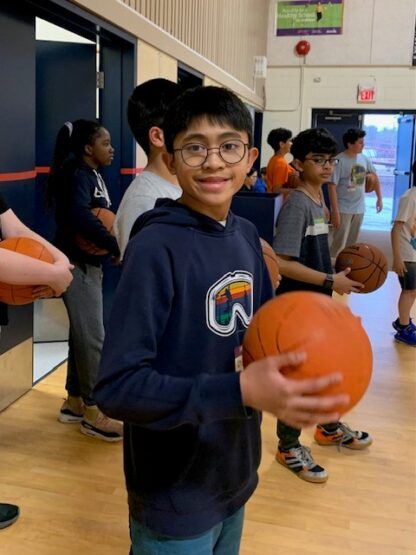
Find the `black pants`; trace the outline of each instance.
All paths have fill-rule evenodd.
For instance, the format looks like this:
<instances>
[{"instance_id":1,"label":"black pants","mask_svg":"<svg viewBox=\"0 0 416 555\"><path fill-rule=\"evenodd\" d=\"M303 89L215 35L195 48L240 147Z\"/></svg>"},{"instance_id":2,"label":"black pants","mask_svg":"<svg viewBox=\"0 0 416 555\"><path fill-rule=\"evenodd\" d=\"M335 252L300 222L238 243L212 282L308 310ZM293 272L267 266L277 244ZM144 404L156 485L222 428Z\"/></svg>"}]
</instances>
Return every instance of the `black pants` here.
<instances>
[{"instance_id":1,"label":"black pants","mask_svg":"<svg viewBox=\"0 0 416 555\"><path fill-rule=\"evenodd\" d=\"M286 449L292 448L299 443L299 438L302 430L290 426L278 419L276 432L278 437L280 446ZM328 432L335 431L338 426L338 422L336 422L323 425L323 426Z\"/></svg>"}]
</instances>

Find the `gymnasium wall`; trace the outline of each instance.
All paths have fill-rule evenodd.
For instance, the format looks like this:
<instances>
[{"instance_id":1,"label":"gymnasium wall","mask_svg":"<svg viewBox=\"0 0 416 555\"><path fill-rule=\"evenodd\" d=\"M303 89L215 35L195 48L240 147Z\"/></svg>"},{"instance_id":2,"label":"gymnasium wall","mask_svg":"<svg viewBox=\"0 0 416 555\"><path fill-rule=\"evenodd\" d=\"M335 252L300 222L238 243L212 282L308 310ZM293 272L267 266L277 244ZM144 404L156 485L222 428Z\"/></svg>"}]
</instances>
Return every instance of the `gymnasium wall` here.
<instances>
[{"instance_id":1,"label":"gymnasium wall","mask_svg":"<svg viewBox=\"0 0 416 555\"><path fill-rule=\"evenodd\" d=\"M116 25L138 38L138 82L142 82L145 75L169 77L172 67L165 57L181 62L196 70L209 79L228 87L235 92L246 102L256 108L263 109L263 81L253 81L254 56L265 55L267 35L265 31L267 27L268 0L154 0L150 1L132 0L71 0L71 2ZM143 44L149 46L160 53L160 57L150 50L143 49L144 56L139 55ZM150 69L140 76L142 62ZM148 62L144 59L149 51L154 62Z\"/></svg>"},{"instance_id":2,"label":"gymnasium wall","mask_svg":"<svg viewBox=\"0 0 416 555\"><path fill-rule=\"evenodd\" d=\"M268 64L265 97L265 111L263 127L263 164L273 153L266 143L267 134L275 127L288 127L295 133L311 125L311 113L313 108L333 108L377 110L388 109L399 110L416 109L416 68L412 66L412 52L415 30L416 0L344 0L343 34L339 35L323 36L299 36L275 37L275 2L270 2L269 11L267 56ZM376 103L362 104L357 102L358 83L375 83L377 92ZM295 44L302 39L308 40L311 45L310 53L303 59L294 54Z\"/></svg>"},{"instance_id":3,"label":"gymnasium wall","mask_svg":"<svg viewBox=\"0 0 416 555\"><path fill-rule=\"evenodd\" d=\"M266 35L268 0L136 0L121 0L127 5L163 29L196 52L250 87L252 86L253 56L266 54Z\"/></svg>"}]
</instances>

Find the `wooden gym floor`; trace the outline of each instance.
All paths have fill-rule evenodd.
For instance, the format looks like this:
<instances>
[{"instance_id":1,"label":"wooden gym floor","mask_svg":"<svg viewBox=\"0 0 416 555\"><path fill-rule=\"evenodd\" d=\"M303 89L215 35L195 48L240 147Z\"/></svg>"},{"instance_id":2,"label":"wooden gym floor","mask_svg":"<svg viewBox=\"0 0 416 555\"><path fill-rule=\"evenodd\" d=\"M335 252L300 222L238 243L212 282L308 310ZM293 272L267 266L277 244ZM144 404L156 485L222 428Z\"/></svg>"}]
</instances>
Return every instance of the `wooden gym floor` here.
<instances>
[{"instance_id":1,"label":"wooden gym floor","mask_svg":"<svg viewBox=\"0 0 416 555\"><path fill-rule=\"evenodd\" d=\"M274 461L275 442L275 419L265 414L263 429L263 457L260 472L260 485L247 507L241 555L416 555L416 420L415 415L416 349L394 342L391 322L396 316L396 305L399 288L395 275L390 273L388 280L381 290L369 295L352 295L346 300L356 314L361 315L373 345L375 360L373 379L365 398L345 419L353 429L364 429L373 435L374 443L365 453L314 445L311 429L303 432L303 443L311 447L316 460L328 469L330 477L326 484L310 484L302 481ZM13 526L0 531L0 555L127 555L129 549L126 498L122 468L122 445L108 444L82 436L75 425L62 425L56 419L64 391L64 365L0 415L0 501L16 503L21 507L21 517ZM165 462L169 465L169 452Z\"/></svg>"}]
</instances>

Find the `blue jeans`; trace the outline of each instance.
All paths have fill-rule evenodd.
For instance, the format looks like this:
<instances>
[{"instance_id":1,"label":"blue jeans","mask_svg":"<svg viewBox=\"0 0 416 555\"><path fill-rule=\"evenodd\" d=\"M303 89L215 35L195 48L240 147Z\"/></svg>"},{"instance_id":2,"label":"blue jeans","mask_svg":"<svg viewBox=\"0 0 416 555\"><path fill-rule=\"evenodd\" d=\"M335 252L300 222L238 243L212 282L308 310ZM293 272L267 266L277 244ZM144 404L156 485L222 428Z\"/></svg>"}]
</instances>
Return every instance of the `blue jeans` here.
<instances>
[{"instance_id":1,"label":"blue jeans","mask_svg":"<svg viewBox=\"0 0 416 555\"><path fill-rule=\"evenodd\" d=\"M231 516L201 535L189 538L174 538L159 534L153 532L130 517L130 533L132 545L130 555L238 555L243 527L244 513L244 506Z\"/></svg>"}]
</instances>

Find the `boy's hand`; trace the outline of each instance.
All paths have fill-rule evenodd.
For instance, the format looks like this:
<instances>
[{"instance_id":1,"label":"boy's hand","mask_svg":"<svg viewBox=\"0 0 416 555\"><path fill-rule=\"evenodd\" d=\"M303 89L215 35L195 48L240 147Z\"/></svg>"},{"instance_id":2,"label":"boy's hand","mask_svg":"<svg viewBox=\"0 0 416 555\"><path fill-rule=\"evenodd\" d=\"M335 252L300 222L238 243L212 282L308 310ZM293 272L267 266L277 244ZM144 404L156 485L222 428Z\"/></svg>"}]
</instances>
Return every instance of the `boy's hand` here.
<instances>
[{"instance_id":1,"label":"boy's hand","mask_svg":"<svg viewBox=\"0 0 416 555\"><path fill-rule=\"evenodd\" d=\"M352 292L361 292L359 291L365 287L362 283L349 279L346 275L351 272L351 268L347 268L342 271L334 275L334 281L333 290L337 292L338 294L342 295L346 293L348 294Z\"/></svg>"},{"instance_id":2,"label":"boy's hand","mask_svg":"<svg viewBox=\"0 0 416 555\"><path fill-rule=\"evenodd\" d=\"M378 213L382 211L383 207L383 203L382 198L377 198L376 205L376 212Z\"/></svg>"},{"instance_id":3,"label":"boy's hand","mask_svg":"<svg viewBox=\"0 0 416 555\"><path fill-rule=\"evenodd\" d=\"M337 421L340 415L335 409L341 405L346 405L349 400L348 395L316 396L315 394L331 385L342 382L342 375L335 373L323 377L304 380L296 380L288 379L279 372L280 368L290 366L294 368L305 360L306 354L299 352L293 352L266 358L250 364L240 375L240 385L243 404L258 410L269 412L289 425L298 428Z\"/></svg>"},{"instance_id":4,"label":"boy's hand","mask_svg":"<svg viewBox=\"0 0 416 555\"><path fill-rule=\"evenodd\" d=\"M334 229L335 229L339 228L340 224L340 214L338 210L331 210L330 213L330 223Z\"/></svg>"},{"instance_id":5,"label":"boy's hand","mask_svg":"<svg viewBox=\"0 0 416 555\"><path fill-rule=\"evenodd\" d=\"M398 258L394 257L393 262L392 268L394 272L396 272L397 276L404 277L404 275L407 271L407 269L403 261L400 257Z\"/></svg>"},{"instance_id":6,"label":"boy's hand","mask_svg":"<svg viewBox=\"0 0 416 555\"><path fill-rule=\"evenodd\" d=\"M49 298L51 298L55 296L55 292L54 291L51 287L42 285L39 285L34 287L32 296L33 300Z\"/></svg>"},{"instance_id":7,"label":"boy's hand","mask_svg":"<svg viewBox=\"0 0 416 555\"><path fill-rule=\"evenodd\" d=\"M121 264L121 257L119 256L112 256L110 260L112 266L120 266Z\"/></svg>"},{"instance_id":8,"label":"boy's hand","mask_svg":"<svg viewBox=\"0 0 416 555\"><path fill-rule=\"evenodd\" d=\"M47 285L54 291L55 296L59 296L67 289L71 282L73 278L71 271L74 267L72 264L63 262L55 262L53 265L53 276Z\"/></svg>"}]
</instances>

